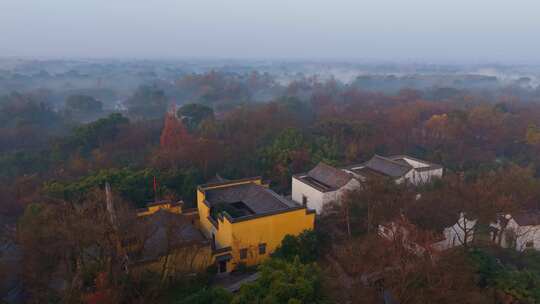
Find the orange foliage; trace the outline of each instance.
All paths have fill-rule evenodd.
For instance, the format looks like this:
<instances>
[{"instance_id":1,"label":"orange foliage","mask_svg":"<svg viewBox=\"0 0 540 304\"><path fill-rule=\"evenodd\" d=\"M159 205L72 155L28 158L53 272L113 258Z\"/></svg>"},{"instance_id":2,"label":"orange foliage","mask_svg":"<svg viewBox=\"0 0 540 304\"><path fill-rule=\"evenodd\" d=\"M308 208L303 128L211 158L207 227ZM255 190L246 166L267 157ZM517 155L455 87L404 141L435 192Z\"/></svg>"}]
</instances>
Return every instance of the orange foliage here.
<instances>
[{"instance_id":1,"label":"orange foliage","mask_svg":"<svg viewBox=\"0 0 540 304\"><path fill-rule=\"evenodd\" d=\"M165 118L164 127L161 134L160 138L160 142L161 148L170 151L175 150L179 150L187 144L192 141L191 137L183 123L176 116L176 111L174 108L166 114Z\"/></svg>"}]
</instances>

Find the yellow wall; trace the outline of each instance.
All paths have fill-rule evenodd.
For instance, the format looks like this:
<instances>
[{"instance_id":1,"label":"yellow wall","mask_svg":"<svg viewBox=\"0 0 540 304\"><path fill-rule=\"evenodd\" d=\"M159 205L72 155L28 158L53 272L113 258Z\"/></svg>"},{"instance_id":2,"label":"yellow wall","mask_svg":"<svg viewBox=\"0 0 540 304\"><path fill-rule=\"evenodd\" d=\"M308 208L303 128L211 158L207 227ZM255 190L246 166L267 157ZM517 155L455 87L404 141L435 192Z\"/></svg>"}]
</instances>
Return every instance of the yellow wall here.
<instances>
[{"instance_id":1,"label":"yellow wall","mask_svg":"<svg viewBox=\"0 0 540 304\"><path fill-rule=\"evenodd\" d=\"M231 243L233 259L232 260L233 264L243 262L249 265L258 264L271 254L287 234L294 235L298 235L304 231L314 229L315 213L307 214L305 208L287 212L230 224L232 227L232 243ZM240 249L248 248L248 259L240 260ZM262 243L266 243L266 254L259 255L258 246ZM224 220L228 223L228 219Z\"/></svg>"},{"instance_id":2,"label":"yellow wall","mask_svg":"<svg viewBox=\"0 0 540 304\"><path fill-rule=\"evenodd\" d=\"M163 209L173 213L179 214L183 213L180 205L174 205L174 206L169 203L163 203L165 204L161 204L149 206L145 208L146 210L137 213L137 216L146 216L151 215Z\"/></svg>"},{"instance_id":3,"label":"yellow wall","mask_svg":"<svg viewBox=\"0 0 540 304\"><path fill-rule=\"evenodd\" d=\"M184 246L171 251L170 255L163 256L158 259L147 262L137 263L131 267L131 272L135 275L141 275L146 271L154 272L160 275L163 280L173 277L177 275L205 272L206 270L213 262L212 252L210 244L195 244L191 246Z\"/></svg>"},{"instance_id":4,"label":"yellow wall","mask_svg":"<svg viewBox=\"0 0 540 304\"><path fill-rule=\"evenodd\" d=\"M204 190L216 189L221 188L244 184L251 183L262 185L262 178L254 178L252 179L247 179L236 182L224 183L206 187L204 186L197 188L197 206L199 214L201 229L209 239L212 239L212 231L216 236L216 241L220 247L226 247L231 245L232 239L232 234L229 226L221 227L224 226L220 224L218 232L213 225L208 219L210 214L210 210L204 202L205 200L205 195Z\"/></svg>"},{"instance_id":5,"label":"yellow wall","mask_svg":"<svg viewBox=\"0 0 540 304\"><path fill-rule=\"evenodd\" d=\"M232 261L228 265L227 271L231 270L239 263L244 263L247 265L254 265L259 263L269 256L281 242L287 234L297 235L306 230L314 229L315 213L306 213L307 209L300 209L251 219L234 223L232 223L226 218L218 219L218 229L208 220L210 211L204 202L205 198L204 190L212 189L253 182L261 185L261 179L227 184L216 187L205 187L198 189L197 196L197 203L200 219L201 230L211 239L214 232L217 248L231 247ZM240 249L244 248L248 249L248 254L246 259L240 259ZM259 255L259 244L266 243L266 253L263 255Z\"/></svg>"}]
</instances>

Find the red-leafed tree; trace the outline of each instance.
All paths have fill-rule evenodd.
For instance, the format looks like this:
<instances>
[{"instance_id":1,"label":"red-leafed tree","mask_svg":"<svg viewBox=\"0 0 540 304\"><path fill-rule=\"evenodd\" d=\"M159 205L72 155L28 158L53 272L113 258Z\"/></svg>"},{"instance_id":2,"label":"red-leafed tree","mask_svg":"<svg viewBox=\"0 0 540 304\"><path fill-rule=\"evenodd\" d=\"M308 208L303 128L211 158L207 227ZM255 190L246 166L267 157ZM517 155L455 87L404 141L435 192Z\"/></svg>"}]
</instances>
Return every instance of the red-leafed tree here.
<instances>
[{"instance_id":1,"label":"red-leafed tree","mask_svg":"<svg viewBox=\"0 0 540 304\"><path fill-rule=\"evenodd\" d=\"M166 114L164 123L164 127L161 134L160 139L160 144L162 149L168 151L180 150L193 140L182 122L176 116L176 109L174 108Z\"/></svg>"}]
</instances>

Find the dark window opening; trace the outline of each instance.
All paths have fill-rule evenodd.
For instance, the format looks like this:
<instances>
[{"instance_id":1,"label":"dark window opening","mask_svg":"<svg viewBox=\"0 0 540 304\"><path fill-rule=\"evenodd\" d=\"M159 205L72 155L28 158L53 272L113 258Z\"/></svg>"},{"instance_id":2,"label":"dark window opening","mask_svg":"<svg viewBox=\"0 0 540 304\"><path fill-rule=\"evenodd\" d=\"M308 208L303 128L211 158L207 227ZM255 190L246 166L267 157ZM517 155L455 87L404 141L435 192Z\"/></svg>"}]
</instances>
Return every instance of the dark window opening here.
<instances>
[{"instance_id":1,"label":"dark window opening","mask_svg":"<svg viewBox=\"0 0 540 304\"><path fill-rule=\"evenodd\" d=\"M302 196L302 204L303 206L307 206L308 200L307 196L303 195Z\"/></svg>"},{"instance_id":2,"label":"dark window opening","mask_svg":"<svg viewBox=\"0 0 540 304\"><path fill-rule=\"evenodd\" d=\"M244 249L240 249L240 259L246 259L247 257L247 250L245 247Z\"/></svg>"},{"instance_id":3,"label":"dark window opening","mask_svg":"<svg viewBox=\"0 0 540 304\"><path fill-rule=\"evenodd\" d=\"M266 244L264 243L260 244L259 245L259 254L262 255L266 253Z\"/></svg>"},{"instance_id":4,"label":"dark window opening","mask_svg":"<svg viewBox=\"0 0 540 304\"><path fill-rule=\"evenodd\" d=\"M248 207L244 202L240 201L239 202L235 202L230 204L231 206L235 208L238 213L241 213L241 216L243 216L255 214L255 212Z\"/></svg>"},{"instance_id":5,"label":"dark window opening","mask_svg":"<svg viewBox=\"0 0 540 304\"><path fill-rule=\"evenodd\" d=\"M236 218L251 215L256 213L248 207L243 201L237 201L239 202L228 203L222 202L224 203L217 203L212 206L210 210L211 217L216 220L219 213L225 212L233 218Z\"/></svg>"},{"instance_id":6,"label":"dark window opening","mask_svg":"<svg viewBox=\"0 0 540 304\"><path fill-rule=\"evenodd\" d=\"M218 271L219 273L223 273L227 271L227 266L226 268L227 261L223 260L224 261L219 261L218 267Z\"/></svg>"}]
</instances>

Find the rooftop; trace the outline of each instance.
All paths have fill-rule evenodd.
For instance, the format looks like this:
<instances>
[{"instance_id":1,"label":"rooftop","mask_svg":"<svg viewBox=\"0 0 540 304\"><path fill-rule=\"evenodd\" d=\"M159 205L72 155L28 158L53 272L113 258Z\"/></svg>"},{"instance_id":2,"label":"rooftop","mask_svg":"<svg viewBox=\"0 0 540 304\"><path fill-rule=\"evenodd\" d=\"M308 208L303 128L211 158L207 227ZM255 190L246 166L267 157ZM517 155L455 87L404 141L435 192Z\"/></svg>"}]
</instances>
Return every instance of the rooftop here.
<instances>
[{"instance_id":1,"label":"rooftop","mask_svg":"<svg viewBox=\"0 0 540 304\"><path fill-rule=\"evenodd\" d=\"M206 189L205 194L206 202L213 208L225 211L233 218L238 218L250 216L267 214L301 207L300 205L279 195L266 187L250 182L239 184L233 184L223 187Z\"/></svg>"},{"instance_id":2,"label":"rooftop","mask_svg":"<svg viewBox=\"0 0 540 304\"><path fill-rule=\"evenodd\" d=\"M355 173L365 177L378 176L386 176L394 178L399 178L403 176L413 169L420 171L440 169L442 166L435 164L406 155L397 155L386 157L378 155L374 155L370 160L362 164L350 166L347 169Z\"/></svg>"},{"instance_id":3,"label":"rooftop","mask_svg":"<svg viewBox=\"0 0 540 304\"><path fill-rule=\"evenodd\" d=\"M351 174L339 169L321 162L306 174L300 174L295 177L310 185L324 192L334 191L342 187L348 183L353 177Z\"/></svg>"},{"instance_id":4,"label":"rooftop","mask_svg":"<svg viewBox=\"0 0 540 304\"><path fill-rule=\"evenodd\" d=\"M540 210L533 210L531 211L523 212L516 214L512 216L515 221L521 226L536 226L540 225Z\"/></svg>"},{"instance_id":5,"label":"rooftop","mask_svg":"<svg viewBox=\"0 0 540 304\"><path fill-rule=\"evenodd\" d=\"M195 243L203 244L208 241L203 234L195 227L190 216L176 214L165 210L161 210L143 219L147 221L150 234L144 245L142 256L142 261L155 259L167 253L171 248Z\"/></svg>"}]
</instances>

